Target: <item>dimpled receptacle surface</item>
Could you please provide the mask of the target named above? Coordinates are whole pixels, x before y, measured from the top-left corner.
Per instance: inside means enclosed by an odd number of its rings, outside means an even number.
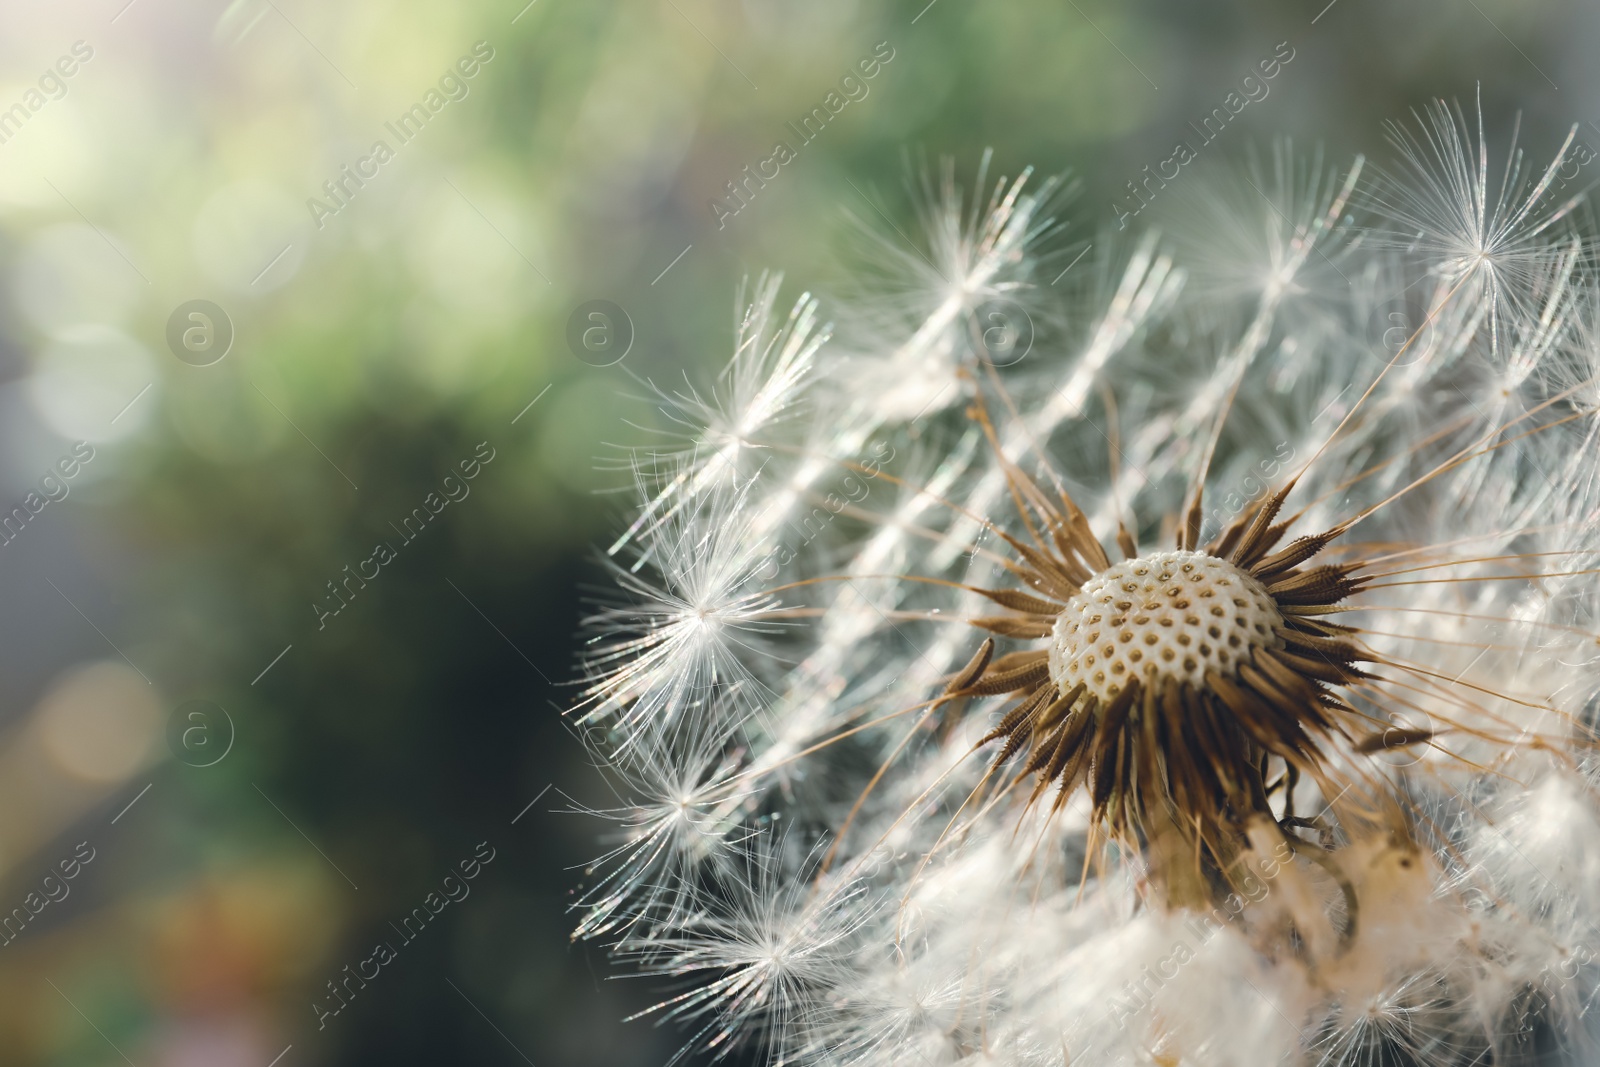
[[[1176,551],[1154,553],[1119,563],[1090,578],[1056,619],[1049,662],[1051,676],[1062,694],[1081,683],[1100,701],[1111,700],[1136,677],[1147,686],[1157,682],[1186,683],[1201,688],[1208,669],[1231,678],[1254,649],[1280,647],[1275,631],[1283,620],[1276,604],[1260,583],[1232,563],[1201,552]]]

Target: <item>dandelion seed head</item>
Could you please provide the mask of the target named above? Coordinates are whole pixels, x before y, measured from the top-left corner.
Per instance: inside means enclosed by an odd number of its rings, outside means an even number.
[[[1111,700],[1130,680],[1141,679],[1145,685],[1204,685],[1207,670],[1232,676],[1251,650],[1281,645],[1274,631],[1284,621],[1275,603],[1258,581],[1228,561],[1199,552],[1158,552],[1117,563],[1089,579],[1066,605],[1053,626],[1049,673],[1060,694],[1068,693],[1080,684],[1101,700]]]
[[[1029,173],[960,192],[950,168],[925,184],[919,240],[893,234],[832,341],[809,295],[784,319],[772,277],[743,305],[732,362],[715,384],[674,395],[680,447],[640,463],[641,509],[612,554],[625,599],[600,610],[579,719],[622,803],[595,811],[613,835],[578,904],[580,935],[608,939],[622,963],[670,984],[654,1015],[687,1027],[687,1048],[823,1067],[897,1064],[1514,1064],[1535,1031],[1580,1051],[1600,977],[1585,949],[1600,935],[1600,816],[1593,749],[1600,704],[1600,479],[1595,475],[1597,283],[1576,218],[1517,154],[1492,174],[1482,131],[1437,106],[1379,176],[1279,149],[1209,198],[1215,240],[1099,242],[1072,286],[1041,286],[1057,230]],[[1028,359],[1012,367],[987,358],[972,329],[984,300],[1012,300],[1049,326]]]

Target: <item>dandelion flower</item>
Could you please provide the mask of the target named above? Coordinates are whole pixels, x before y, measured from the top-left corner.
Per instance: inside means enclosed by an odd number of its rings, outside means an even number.
[[[685,1047],[791,1064],[1489,1064],[1588,1056],[1600,929],[1600,815],[1591,734],[1600,686],[1600,495],[1595,482],[1597,284],[1569,206],[1546,204],[1551,171],[1528,183],[1518,155],[1491,188],[1482,136],[1441,103],[1398,139],[1403,166],[1373,179],[1359,160],[1339,173],[1283,147],[1207,197],[1211,218],[1236,240],[1106,236],[1065,293],[1043,279],[1047,197],[1005,179],[967,201],[944,170],[923,251],[890,262],[907,275],[899,302],[875,315],[851,311],[833,340],[810,296],[779,326],[776,279],[763,280],[743,316],[723,404],[664,395],[690,439],[668,463],[640,464],[643,505],[616,550],[625,601],[600,614],[580,717],[624,804],[606,812],[621,840],[592,870],[577,935],[608,938],[622,962],[682,985],[653,1014],[690,1026]],[[1022,360],[999,360],[985,338],[984,303],[1005,298],[1058,324]]]

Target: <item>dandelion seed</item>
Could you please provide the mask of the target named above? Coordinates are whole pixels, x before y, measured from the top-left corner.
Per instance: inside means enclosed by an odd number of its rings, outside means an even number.
[[[1424,258],[1447,288],[1466,287],[1464,298],[1480,304],[1491,318],[1490,344],[1496,345],[1501,324],[1530,316],[1530,298],[1540,291],[1539,277],[1551,258],[1551,248],[1564,244],[1561,228],[1582,198],[1550,195],[1578,130],[1575,124],[1551,162],[1541,173],[1526,169],[1514,129],[1498,179],[1492,173],[1479,100],[1475,133],[1459,106],[1437,101],[1415,116],[1417,130],[1390,123],[1390,138],[1402,155],[1402,172],[1377,184],[1372,193],[1373,206],[1391,225],[1389,240]]]

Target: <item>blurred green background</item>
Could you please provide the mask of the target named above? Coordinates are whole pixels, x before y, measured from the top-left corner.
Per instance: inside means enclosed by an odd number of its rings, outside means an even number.
[[[672,1057],[679,1033],[623,1018],[664,991],[612,973],[600,948],[568,941],[568,905],[606,825],[563,809],[611,802],[564,722],[586,591],[606,585],[594,546],[618,527],[631,485],[613,446],[647,443],[663,424],[644,383],[706,382],[729,356],[734,288],[747,271],[784,268],[793,292],[852,295],[841,257],[855,218],[897,241],[916,234],[907,160],[952,155],[968,180],[987,147],[999,172],[1072,170],[1083,189],[1064,215],[1074,239],[1116,241],[1114,198],[1284,41],[1295,57],[1207,152],[1220,164],[1284,134],[1344,165],[1356,151],[1386,159],[1381,123],[1434,96],[1482,99],[1501,144],[1515,111],[1536,154],[1552,149],[1572,122],[1600,139],[1600,8],[1573,0],[1183,2],[1179,0],[642,0],[344,1],[7,0],[0,21],[0,516],[0,862],[0,1061],[23,1065],[658,1064]],[[579,359],[566,340],[573,309],[600,298],[626,310],[634,340],[621,364]],[[789,130],[874,51],[893,55],[809,144]],[[494,857],[412,941],[396,928],[464,859]],[[781,140],[797,154],[733,216],[710,206]],[[399,952],[336,1016],[330,991],[387,939]],[[210,328],[179,309],[210,300]],[[445,478],[489,454],[469,483]],[[395,558],[366,563],[386,540]]]

